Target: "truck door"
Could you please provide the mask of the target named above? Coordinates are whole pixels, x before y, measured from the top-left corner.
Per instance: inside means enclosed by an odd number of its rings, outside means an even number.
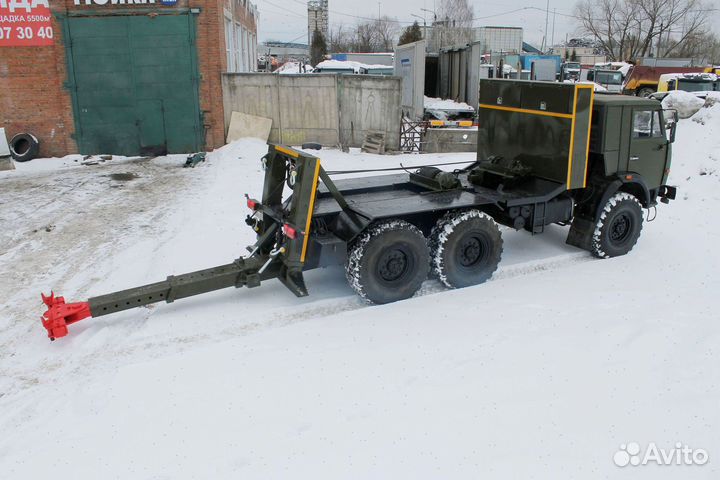
[[[628,171],[641,175],[650,189],[655,188],[661,185],[667,156],[668,144],[661,121],[660,111],[641,107],[635,107],[632,112],[632,124],[628,163]]]

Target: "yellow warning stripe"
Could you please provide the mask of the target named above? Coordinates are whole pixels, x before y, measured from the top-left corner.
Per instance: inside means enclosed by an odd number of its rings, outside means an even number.
[[[276,151],[278,151],[294,158],[298,158],[300,156],[299,153],[294,151],[295,150],[290,149],[280,146],[275,146]]]
[[[514,107],[510,107],[498,105],[480,104],[479,107],[481,108],[490,109],[513,112],[520,113],[525,113],[551,117],[573,119],[573,114],[567,114],[550,112],[539,110],[518,108]]]
[[[571,128],[570,143],[568,164],[567,187],[569,189],[571,189],[572,165],[574,148],[575,126],[576,121],[575,114],[577,110],[578,90],[578,86],[574,89],[573,112]]]
[[[313,216],[316,193],[319,179],[320,167],[320,160],[316,159],[316,164],[309,207],[307,215],[307,220],[304,234],[303,245],[301,256],[301,262],[305,262],[306,255],[310,232],[311,222]]]
[[[592,110],[594,103],[594,87],[591,86],[591,96],[589,105],[590,111],[590,116],[588,119],[587,146],[586,144],[585,160],[584,175],[583,184],[583,188],[586,188],[587,184],[587,176],[589,156],[590,137],[591,133],[592,119]]]

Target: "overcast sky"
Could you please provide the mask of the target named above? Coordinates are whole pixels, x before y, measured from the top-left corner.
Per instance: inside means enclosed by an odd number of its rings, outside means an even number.
[[[519,0],[487,1],[469,0],[475,14],[474,26],[493,25],[523,27],[525,41],[539,48],[542,42],[545,31],[546,19],[546,1]],[[439,8],[441,0],[383,0],[379,3],[375,0],[329,0],[330,18],[331,27],[341,24],[352,25],[363,19],[358,17],[377,18],[378,12],[396,18],[404,27],[417,19],[422,25],[422,19],[412,16],[426,17],[429,26],[432,20],[432,13],[422,11],[423,8],[432,11]],[[281,41],[307,43],[307,13],[305,0],[251,0],[257,5],[260,12],[259,35],[259,42],[271,39]],[[577,21],[570,16],[577,0],[550,0],[549,7],[550,12],[547,29],[548,43],[565,41],[566,36],[571,39],[577,32]],[[711,26],[720,24],[720,10],[716,9],[709,20]],[[717,8],[719,0],[708,0],[709,6]],[[554,33],[553,37],[553,13],[556,9]]]
[[[546,1],[532,2],[525,0],[505,0],[501,2],[469,1],[475,12],[475,17],[488,17],[476,19],[473,26],[495,25],[524,27],[524,41],[539,47],[542,41],[545,29],[545,15]],[[424,12],[420,9],[432,10],[439,8],[440,0],[381,0],[380,4],[375,0],[329,0],[330,18],[331,26],[342,24],[351,25],[360,20],[354,17],[378,17],[378,10],[384,15],[395,17],[404,26],[417,19],[421,25],[423,21],[411,15],[426,16],[429,25],[432,20],[432,13]],[[306,0],[254,0],[260,12],[259,33],[259,41],[271,39],[286,41],[307,42],[307,25]],[[552,41],[553,9],[557,9],[555,20],[555,42],[565,39],[566,34],[572,36],[576,28],[575,20],[564,15],[571,14],[575,0],[551,0],[548,27],[548,38]]]

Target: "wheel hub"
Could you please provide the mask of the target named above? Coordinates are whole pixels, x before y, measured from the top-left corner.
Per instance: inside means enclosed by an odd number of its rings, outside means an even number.
[[[461,267],[470,268],[475,266],[484,262],[489,250],[487,240],[475,233],[473,233],[460,240],[457,245],[456,254],[456,261]]]
[[[379,272],[382,279],[389,282],[398,280],[400,278],[404,275],[408,268],[408,259],[406,254],[400,250],[395,249],[387,252],[383,255],[379,263]]]
[[[613,242],[620,243],[627,239],[632,229],[632,222],[629,216],[625,214],[621,214],[614,220],[611,226],[610,231],[610,238]]]
[[[479,240],[477,238],[471,237],[461,243],[459,251],[460,257],[460,264],[467,267],[476,263],[482,255],[482,247]]]

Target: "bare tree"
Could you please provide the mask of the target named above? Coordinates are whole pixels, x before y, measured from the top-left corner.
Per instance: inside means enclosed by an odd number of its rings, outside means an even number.
[[[329,36],[331,50],[335,52],[385,52],[392,51],[400,30],[400,26],[396,19],[385,16],[375,20],[360,22],[349,28],[342,25],[340,25],[331,30]]]
[[[720,63],[720,38],[715,34],[710,32],[689,36],[678,46],[667,55],[673,57],[694,58],[703,59],[707,62],[715,65]],[[664,44],[662,48],[667,48]]]
[[[434,45],[440,48],[447,46],[462,45],[472,42],[474,38],[472,27],[474,13],[467,0],[442,0],[433,27]]]
[[[700,0],[580,0],[575,7],[575,13],[583,33],[591,35],[599,42],[612,60],[631,60],[649,55],[668,56],[690,38],[705,33],[708,10]]]
[[[338,52],[346,52],[350,51],[353,40],[351,30],[341,23],[340,25],[330,29],[329,34],[328,43],[330,51],[337,53]]]
[[[396,19],[386,16],[382,16],[373,22],[376,31],[378,47],[380,51],[389,52],[393,50],[400,31],[400,25]]]
[[[355,31],[355,39],[353,51],[358,52],[374,52],[377,44],[377,33],[372,22],[365,22],[357,25]]]

